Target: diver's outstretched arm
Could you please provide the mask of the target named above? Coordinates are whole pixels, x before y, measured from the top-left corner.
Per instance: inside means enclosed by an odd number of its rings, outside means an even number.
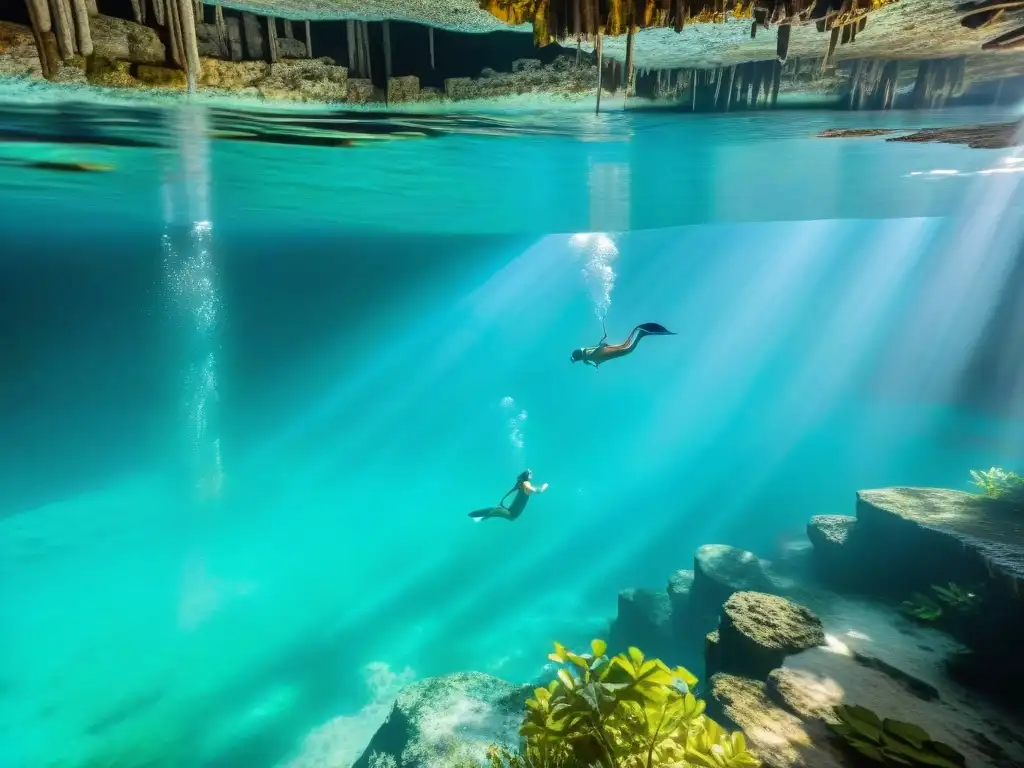
[[[529,481],[525,481],[523,485],[526,492],[530,494],[539,493],[543,493],[548,487],[547,483],[542,484],[539,488],[532,485]]]

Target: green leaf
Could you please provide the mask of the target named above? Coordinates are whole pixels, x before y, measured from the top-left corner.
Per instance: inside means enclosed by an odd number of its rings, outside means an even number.
[[[920,727],[910,723],[891,719],[885,719],[882,724],[884,734],[893,736],[920,749],[930,738],[929,734]]]
[[[570,673],[565,669],[559,669],[557,675],[558,678],[567,690],[573,690],[575,687],[575,681]]]
[[[638,648],[632,646],[628,648],[628,655],[637,674],[639,674],[644,661],[644,656]]]
[[[599,707],[599,694],[594,684],[588,684],[578,689],[578,692],[582,698],[592,710],[597,710]]]
[[[928,741],[929,748],[936,753],[946,758],[959,767],[966,766],[966,758],[960,752],[943,742],[937,741]]]
[[[594,657],[603,657],[607,649],[607,644],[604,640],[598,639],[594,639],[591,643],[591,647]]]
[[[589,670],[589,664],[587,660],[580,656],[571,652],[567,652],[566,657],[571,663],[583,670]]]
[[[845,723],[870,741],[876,743],[880,741],[882,730],[882,722],[874,712],[858,705],[840,705],[835,708],[835,714]]]
[[[879,748],[869,743],[863,742],[850,742],[850,746],[857,751],[870,759],[880,763],[886,763],[885,757]]]

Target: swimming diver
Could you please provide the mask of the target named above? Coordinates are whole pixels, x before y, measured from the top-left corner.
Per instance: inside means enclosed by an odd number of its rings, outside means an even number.
[[[606,344],[607,332],[602,320],[603,337],[597,346],[580,348],[573,351],[571,355],[571,362],[575,363],[581,361],[596,368],[603,362],[628,355],[634,351],[640,339],[648,335],[677,335],[658,323],[646,323],[636,326],[623,343],[612,345]]]
[[[473,518],[475,522],[491,518],[503,518],[511,521],[517,519],[525,509],[529,496],[535,493],[543,493],[548,487],[547,483],[542,484],[539,488],[532,485],[530,481],[532,477],[532,470],[526,469],[517,478],[515,485],[506,493],[497,506],[470,512],[469,517]],[[517,492],[510,507],[505,507],[504,502],[512,492]]]

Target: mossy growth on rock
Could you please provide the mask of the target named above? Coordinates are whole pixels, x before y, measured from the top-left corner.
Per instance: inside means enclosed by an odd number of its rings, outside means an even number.
[[[754,592],[737,592],[724,603],[716,641],[709,636],[706,647],[706,661],[708,674],[725,671],[746,676],[763,681],[771,670],[781,665],[786,656],[824,644],[824,630],[820,619],[807,608],[777,596]]]
[[[632,646],[627,653],[609,657],[603,640],[593,640],[590,653],[576,654],[558,643],[549,658],[562,665],[548,687],[538,688],[527,702],[527,713],[520,731],[525,745],[520,753],[496,746],[490,753],[492,768],[653,768],[657,766],[736,768],[760,765],[740,732],[729,733],[705,714],[705,702],[689,692],[698,680],[683,667],[670,668],[658,659],[646,659],[640,650]]]
[[[1001,499],[1024,506],[1024,477],[1015,472],[993,467],[986,471],[971,470],[972,483],[980,488],[983,495],[992,499]]]

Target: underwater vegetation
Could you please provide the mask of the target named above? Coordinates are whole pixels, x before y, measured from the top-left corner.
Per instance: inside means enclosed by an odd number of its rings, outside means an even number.
[[[993,467],[986,471],[971,470],[972,483],[980,488],[983,495],[988,498],[1005,500],[1024,506],[1024,477],[1015,472],[1003,470],[1002,468]]]
[[[903,602],[902,607],[904,612],[921,622],[928,623],[938,622],[951,614],[967,615],[975,612],[981,604],[981,599],[976,591],[969,591],[951,581],[947,586],[932,585],[931,589],[936,599],[920,593],[913,594],[911,598]]]
[[[862,756],[867,764],[874,765],[950,768],[963,768],[966,764],[965,757],[947,744],[933,740],[927,732],[913,724],[890,719],[883,719],[867,708],[855,705],[840,705],[834,708],[834,712],[840,723],[830,723],[830,727],[846,747]]]
[[[604,640],[593,640],[590,654],[577,654],[557,643],[549,659],[563,665],[547,688],[537,688],[527,703],[527,712],[519,733],[524,739],[523,752],[516,754],[494,746],[488,754],[493,768],[653,768],[657,766],[720,768],[758,767],[761,763],[748,751],[742,732],[729,733],[704,714],[705,702],[689,692],[698,679],[683,667],[670,668],[658,659],[646,659],[638,648],[630,647],[627,653],[608,658]]]

